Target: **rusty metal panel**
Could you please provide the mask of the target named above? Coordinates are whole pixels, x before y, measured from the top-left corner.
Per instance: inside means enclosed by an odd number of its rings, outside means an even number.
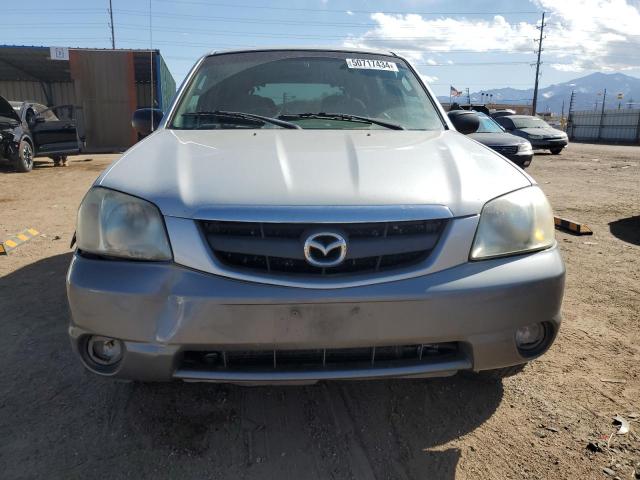
[[[124,51],[70,51],[71,74],[76,86],[76,94],[84,113],[86,144],[86,151],[118,151],[126,149],[134,143],[135,137],[131,124],[131,117],[136,104],[133,68],[132,53]]]

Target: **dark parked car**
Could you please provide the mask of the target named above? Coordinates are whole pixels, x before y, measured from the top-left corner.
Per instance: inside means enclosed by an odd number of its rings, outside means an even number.
[[[568,138],[566,133],[552,127],[539,117],[523,115],[511,115],[509,116],[503,116],[495,119],[506,131],[513,134],[526,139],[531,143],[533,149],[549,149],[553,155],[559,154],[568,143]]]
[[[29,172],[33,167],[33,157],[51,157],[55,164],[65,163],[67,155],[80,152],[80,146],[75,121],[60,119],[55,112],[56,107],[50,108],[37,103],[27,102],[10,102],[0,96],[0,157],[11,161],[18,172]]]
[[[526,168],[530,165],[533,155],[533,151],[530,142],[520,137],[508,133],[497,123],[492,118],[481,112],[475,112],[479,119],[479,126],[477,130],[469,135],[473,139],[487,146],[506,157],[514,163],[522,168]],[[462,110],[450,111],[448,114],[452,121],[454,116],[461,114]]]

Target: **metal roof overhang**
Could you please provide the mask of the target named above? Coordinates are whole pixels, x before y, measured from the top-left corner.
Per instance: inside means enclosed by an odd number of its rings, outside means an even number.
[[[0,81],[36,81],[49,83],[50,82],[64,82],[71,81],[69,61],[59,60],[50,60],[50,47],[34,47],[0,46]]]

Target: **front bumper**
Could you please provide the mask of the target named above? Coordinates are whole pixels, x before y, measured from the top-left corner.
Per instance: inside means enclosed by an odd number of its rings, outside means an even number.
[[[568,142],[567,138],[553,139],[529,139],[533,149],[548,149],[563,148],[567,146]]]
[[[533,152],[529,153],[519,154],[518,153],[509,155],[510,154],[504,155],[504,156],[517,165],[522,168],[526,168],[526,167],[530,166],[533,156]]]
[[[277,286],[235,280],[196,271],[174,264],[97,260],[74,255],[67,277],[67,288],[72,317],[69,330],[73,346],[80,354],[85,336],[93,334],[123,339],[125,350],[122,360],[108,376],[149,381],[186,380],[236,382],[267,382],[312,381],[324,379],[421,376],[443,376],[467,369],[480,370],[498,368],[527,362],[516,347],[514,336],[517,327],[547,321],[556,333],[559,327],[565,270],[558,249],[554,247],[546,251],[514,257],[468,263],[420,277],[366,286],[325,290]],[[280,369],[236,370],[230,369],[194,370],[184,366],[183,357],[186,350],[294,350],[445,343],[456,342],[462,347],[457,356],[416,364],[379,367],[374,365],[328,369]],[[93,370],[81,353],[84,365]]]

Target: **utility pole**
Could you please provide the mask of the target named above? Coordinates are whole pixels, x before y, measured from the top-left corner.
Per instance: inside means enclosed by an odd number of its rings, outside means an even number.
[[[602,103],[600,119],[598,133],[598,140],[600,140],[602,135],[602,131],[604,124],[604,116],[606,97],[607,92],[606,88],[604,88],[603,93],[603,99]]]
[[[566,131],[569,136],[570,139],[572,139],[573,130],[572,127],[572,115],[574,106],[575,96],[575,90],[572,90],[569,103],[568,115],[567,118]]]
[[[113,17],[112,0],[109,0],[109,11],[110,21],[109,25],[111,30],[111,39],[112,49],[116,50],[115,49],[115,39],[114,26]]]
[[[540,27],[540,34],[538,42],[536,69],[534,89],[533,99],[532,106],[532,115],[535,116],[536,114],[538,91],[539,76],[539,72],[541,61],[541,54],[542,50],[543,34],[545,23],[545,11],[542,14],[542,21]]]
[[[467,97],[468,101],[468,104],[471,105],[470,95],[469,88],[466,88]]]

